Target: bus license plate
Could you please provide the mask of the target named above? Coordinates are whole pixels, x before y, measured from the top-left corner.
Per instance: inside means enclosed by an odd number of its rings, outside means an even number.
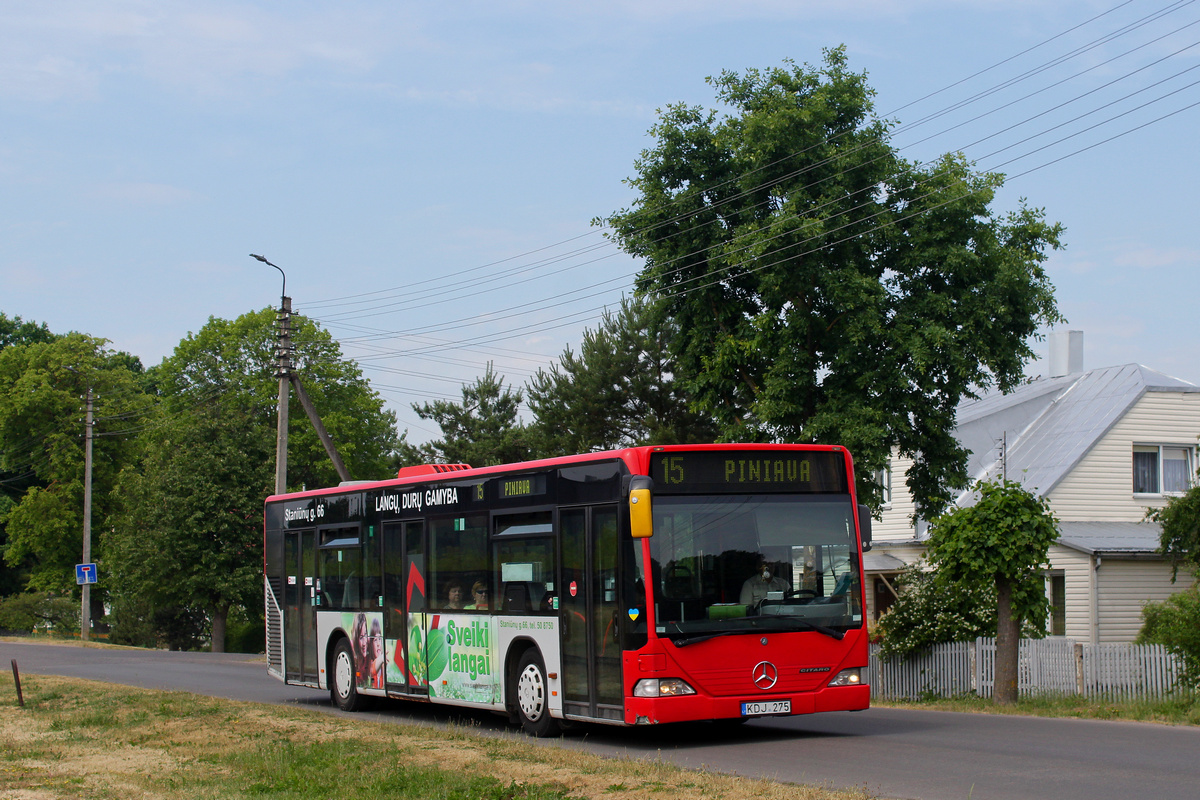
[[[790,700],[776,700],[772,701],[746,702],[741,704],[741,712],[743,716],[753,716],[787,714],[791,714],[791,704]]]

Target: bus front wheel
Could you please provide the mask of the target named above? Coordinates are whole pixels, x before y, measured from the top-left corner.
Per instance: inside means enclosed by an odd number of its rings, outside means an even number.
[[[536,648],[530,648],[523,654],[516,675],[514,693],[518,715],[524,730],[529,735],[540,738],[555,734],[559,728],[557,721],[550,716],[548,683],[544,664]]]
[[[341,709],[350,712],[359,710],[362,706],[362,697],[358,694],[356,684],[356,676],[353,652],[349,641],[343,638],[339,642],[334,652],[331,674],[330,688],[332,701]]]

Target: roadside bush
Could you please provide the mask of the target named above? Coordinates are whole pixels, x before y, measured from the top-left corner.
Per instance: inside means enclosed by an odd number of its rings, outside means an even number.
[[[31,634],[36,629],[65,635],[79,631],[81,610],[80,603],[72,598],[59,596],[48,593],[23,593],[0,599],[0,630],[23,634]]]
[[[226,630],[225,651],[232,653],[246,653],[255,654],[264,652],[265,644],[265,623],[261,616],[254,617],[248,614],[243,610],[231,610]]]
[[[979,637],[995,637],[997,632],[996,593],[994,582],[980,581],[968,584],[940,580],[937,572],[926,569],[923,561],[907,566],[896,581],[899,597],[877,623],[874,632],[881,644],[879,655],[885,661],[901,660],[910,655],[926,651],[935,644],[973,640]],[[1043,638],[1046,631],[1026,621],[1020,633],[1023,638]]]
[[[122,597],[112,608],[109,641],[114,643],[149,648],[165,647],[171,650],[200,650],[205,643],[207,620],[202,611],[176,605],[153,607],[141,601],[133,601]]]
[[[1189,589],[1175,595],[1160,603],[1149,603],[1142,610],[1143,625],[1136,642],[1161,644],[1181,659],[1184,671],[1180,681],[1192,689],[1200,689],[1200,587],[1194,585]]]
[[[884,661],[899,660],[940,643],[970,640],[979,636],[994,635],[996,629],[995,614],[994,589],[983,582],[970,586],[958,584],[948,585],[937,580],[935,573],[924,568],[923,562],[907,566],[895,582],[899,595],[893,606],[880,618],[875,629],[881,640],[880,656]]]
[[[151,610],[142,603],[123,597],[114,598],[114,602],[109,615],[110,628],[109,639],[111,643],[144,648],[156,648],[158,644],[158,637],[151,620]]]

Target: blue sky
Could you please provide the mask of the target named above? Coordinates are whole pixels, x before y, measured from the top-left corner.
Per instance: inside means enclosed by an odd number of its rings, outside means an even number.
[[[1200,110],[1200,4],[1192,2],[1054,2],[710,0],[276,3],[143,0],[34,2],[7,0],[0,8],[0,312],[96,335],[154,365],[211,316],[229,318],[279,302],[280,275],[247,256],[259,252],[284,269],[294,304],[337,335],[418,442],[437,432],[410,410],[409,403],[454,396],[490,362],[515,385],[555,358],[629,288],[638,265],[608,245],[590,220],[628,206],[635,196],[625,184],[659,108],[677,101],[714,106],[706,75],[795,61],[819,63],[823,49],[845,43],[851,68],[868,71],[878,111],[899,121],[894,141],[906,158],[925,161],[951,150],[1011,176],[995,207],[1012,210],[1021,196],[1066,226],[1067,247],[1047,264],[1069,328],[1084,330],[1086,367],[1137,362],[1198,383],[1196,188],[1199,176],[1195,130]]]

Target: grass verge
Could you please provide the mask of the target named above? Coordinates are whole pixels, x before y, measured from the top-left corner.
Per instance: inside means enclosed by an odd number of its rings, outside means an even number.
[[[18,800],[57,800],[61,798],[245,798],[409,798],[425,800],[563,800],[573,798],[692,800],[870,800],[866,793],[799,786],[686,770],[658,761],[607,759],[555,746],[535,746],[521,734],[484,737],[465,728],[449,730],[338,717],[302,709],[222,700],[177,692],[165,692],[50,676],[21,676],[25,707],[18,707],[12,678],[0,679],[0,797]]]
[[[1169,724],[1200,725],[1200,695],[1181,693],[1164,698],[1114,701],[1076,696],[1044,696],[1023,698],[1014,706],[999,706],[989,699],[968,695],[952,698],[927,698],[917,701],[871,701],[874,707],[883,707],[1034,716],[1136,721]]]

